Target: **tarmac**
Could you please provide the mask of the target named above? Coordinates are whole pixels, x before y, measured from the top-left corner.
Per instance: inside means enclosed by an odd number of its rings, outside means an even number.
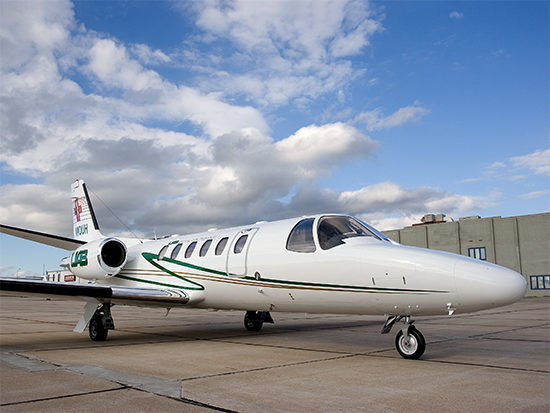
[[[52,301],[36,298],[18,298],[5,296],[0,298],[0,413],[23,412],[243,412],[550,412],[550,297],[525,299],[511,306],[465,315],[416,318],[415,325],[424,335],[428,346],[421,360],[404,360],[393,347],[397,327],[390,334],[381,335],[384,317],[335,315],[272,313],[275,324],[265,324],[260,332],[250,333],[243,328],[243,312],[209,312],[202,310],[172,310],[166,317],[166,310],[116,306],[112,310],[116,328],[105,342],[92,342],[87,335],[71,332],[83,312],[85,301]]]

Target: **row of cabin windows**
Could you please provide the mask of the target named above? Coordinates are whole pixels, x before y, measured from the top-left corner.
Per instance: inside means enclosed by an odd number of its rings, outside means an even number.
[[[236,255],[242,252],[248,238],[247,234],[240,237],[235,244],[233,251]],[[219,256],[223,253],[229,239],[228,237],[221,238],[216,245],[215,251],[215,255]],[[206,256],[213,242],[213,239],[207,239],[202,245],[199,251],[199,256],[202,257]],[[191,257],[197,245],[198,241],[192,241],[187,247],[183,256],[187,259]],[[178,243],[174,248],[170,255],[170,259],[175,260],[183,247],[183,243]],[[170,244],[168,244],[161,249],[158,255],[159,260],[163,259],[168,249]]]

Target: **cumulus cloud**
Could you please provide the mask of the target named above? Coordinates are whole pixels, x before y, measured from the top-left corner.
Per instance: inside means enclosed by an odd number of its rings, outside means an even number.
[[[352,67],[350,58],[364,50],[370,43],[370,39],[374,34],[383,30],[380,20],[370,9],[367,1],[338,1],[312,0],[296,2],[289,8],[289,3],[276,1],[262,2],[251,2],[244,0],[224,1],[212,0],[203,2],[183,2],[178,5],[186,11],[192,7],[198,15],[197,26],[203,30],[205,40],[223,39],[229,42],[226,54],[219,62],[218,67],[221,73],[231,70],[234,76],[220,76],[215,83],[210,78],[202,83],[203,87],[213,87],[218,90],[229,89],[243,94],[264,106],[272,105],[278,106],[293,102],[299,105],[303,97],[314,98],[330,91],[334,92],[363,73],[362,69],[357,70]],[[243,64],[247,66],[243,74]]]
[[[379,145],[353,127],[339,122],[339,123],[320,126],[313,125],[302,128],[291,136],[276,143],[275,146],[279,156],[284,162],[291,163],[298,163],[302,165],[321,164],[331,163],[356,157],[368,157]]]
[[[411,214],[419,214],[425,211],[438,211],[448,213],[454,211],[459,212],[468,210],[477,207],[487,207],[492,206],[492,202],[486,198],[460,195],[428,187],[422,187],[411,189],[406,189],[394,182],[382,182],[354,191],[345,191],[339,194],[339,200],[346,210],[354,214],[360,214],[366,211],[383,211],[389,214],[402,213],[406,211]]]
[[[394,182],[375,183],[349,192],[319,186],[319,180],[351,161],[367,161],[381,145],[352,125],[363,121],[369,131],[386,129],[418,120],[430,111],[417,103],[384,117],[380,108],[360,115],[353,121],[304,126],[276,141],[259,107],[282,105],[292,101],[301,105],[321,94],[337,91],[362,73],[354,69],[349,58],[362,51],[381,26],[364,1],[298,2],[290,9],[285,2],[191,2],[181,7],[195,7],[204,43],[221,37],[233,45],[229,56],[213,56],[228,60],[227,67],[208,66],[207,74],[218,73],[218,80],[209,82],[199,76],[194,83],[174,82],[162,76],[156,65],[173,64],[175,57],[145,45],[130,44],[88,31],[76,23],[71,3],[64,0],[43,2],[0,2],[0,29],[2,48],[0,95],[0,119],[2,130],[0,165],[3,171],[22,176],[32,183],[2,185],[0,215],[6,224],[65,235],[71,235],[69,185],[76,177],[87,181],[105,234],[122,229],[120,223],[103,206],[103,201],[129,226],[143,230],[145,235],[178,233],[326,211],[353,213],[383,221],[387,214],[395,216],[480,208],[488,203],[485,199],[454,194],[428,187],[406,189]],[[238,57],[253,65],[248,72],[237,64]],[[247,97],[248,105],[235,104],[241,94]]]
[[[132,52],[137,58],[140,62],[146,65],[154,65],[166,63],[170,62],[171,58],[160,50],[158,49],[153,51],[148,45],[140,44],[135,44],[130,47]]]

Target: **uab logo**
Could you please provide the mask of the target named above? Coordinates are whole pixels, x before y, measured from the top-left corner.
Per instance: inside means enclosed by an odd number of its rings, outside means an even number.
[[[72,267],[83,266],[81,267],[87,266],[88,262],[87,258],[88,250],[80,250],[82,251],[77,251],[72,255],[71,262],[71,267]]]

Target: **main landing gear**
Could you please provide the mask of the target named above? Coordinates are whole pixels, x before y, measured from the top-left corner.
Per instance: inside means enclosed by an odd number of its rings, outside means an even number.
[[[404,318],[404,324],[397,334],[395,341],[396,349],[403,358],[408,359],[419,359],[424,353],[426,345],[424,337],[412,324],[415,321],[411,321],[410,316],[389,316],[381,332],[383,334],[389,333],[394,324]]]
[[[269,312],[251,311],[247,311],[244,317],[244,325],[247,331],[260,331],[262,327],[264,322],[270,323],[274,323],[274,322]]]
[[[89,335],[92,341],[105,341],[108,334],[108,330],[114,330],[114,323],[113,319],[111,315],[110,306],[112,306],[108,303],[104,303],[97,309],[93,316],[90,320],[89,325]]]

